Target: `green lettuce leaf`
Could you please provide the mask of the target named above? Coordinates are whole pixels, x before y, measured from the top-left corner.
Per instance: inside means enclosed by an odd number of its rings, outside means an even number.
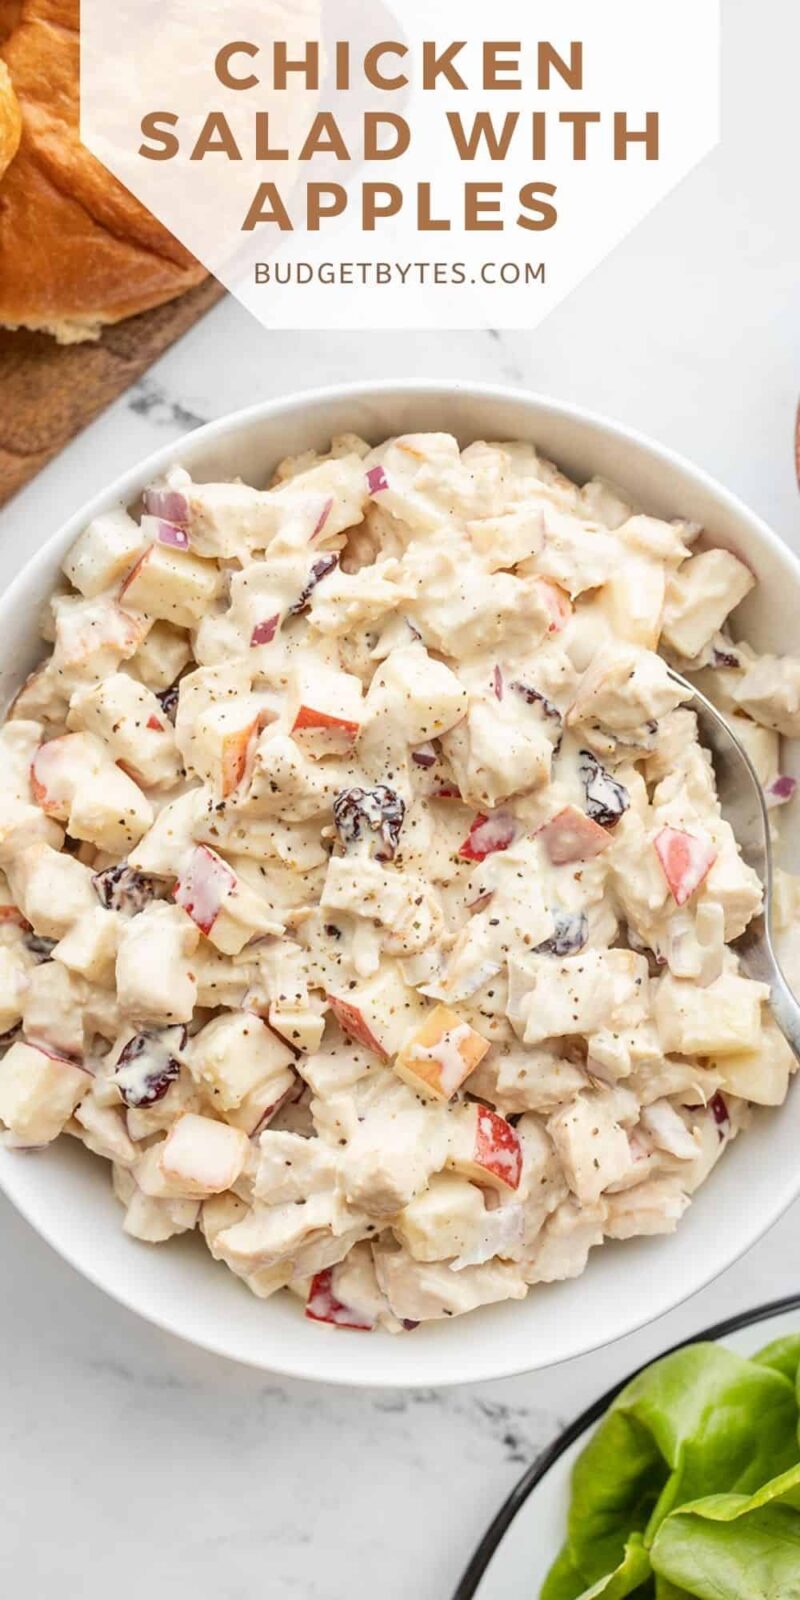
[[[649,1600],[654,1594],[650,1561],[640,1535],[634,1535],[626,1546],[621,1564],[587,1588],[579,1574],[572,1564],[567,1551],[563,1551],[550,1573],[541,1594],[540,1600],[624,1600],[628,1596],[635,1595],[638,1600]]]
[[[659,1582],[682,1586],[684,1591],[698,1600],[800,1600],[800,1463],[751,1495],[715,1495],[681,1507],[663,1521],[653,1541],[650,1557]]]
[[[648,1547],[662,1522],[675,1508],[711,1495],[732,1494],[747,1497],[797,1462],[798,1403],[786,1352],[762,1363],[747,1361],[722,1347],[706,1343],[673,1353],[644,1371],[621,1392],[574,1465],[566,1545],[542,1593],[542,1600],[576,1600],[623,1568],[634,1534]],[[664,1591],[665,1600],[680,1600],[681,1580],[665,1572],[661,1576],[679,1590],[677,1596]]]
[[[797,1387],[800,1374],[800,1334],[795,1334],[773,1341],[756,1354],[752,1359],[757,1363],[769,1367],[785,1376]]]

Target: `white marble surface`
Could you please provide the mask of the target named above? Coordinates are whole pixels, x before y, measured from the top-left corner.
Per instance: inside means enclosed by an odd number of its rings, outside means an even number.
[[[0,1201],[0,1258],[3,1274],[0,1362],[5,1373],[0,1461],[0,1587],[24,1600],[55,1600],[64,1594],[137,1600],[143,1592],[178,1600],[244,1600],[256,1592],[272,1600],[447,1599],[476,1538],[526,1463],[562,1423],[631,1366],[712,1320],[800,1288],[798,1207],[731,1272],[674,1314],[617,1347],[546,1374],[458,1391],[413,1394],[349,1393],[277,1381],[203,1355],[137,1321],[77,1277]],[[375,376],[459,376],[523,385],[589,405],[664,439],[724,479],[800,549],[800,508],[793,476],[792,429],[800,377],[800,312],[795,295],[800,216],[776,152],[789,141],[800,26],[784,0],[761,0],[759,40],[752,35],[744,0],[726,0],[726,141],[536,334],[267,335],[235,305],[223,304],[0,515],[0,541],[21,561],[58,522],[124,466],[195,424],[266,395],[327,382]]]

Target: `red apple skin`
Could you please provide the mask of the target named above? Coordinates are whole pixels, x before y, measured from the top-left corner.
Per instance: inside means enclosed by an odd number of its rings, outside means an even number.
[[[611,842],[608,832],[575,807],[567,806],[539,830],[538,834],[553,864],[560,865],[572,862],[590,860],[607,848]]]
[[[522,1172],[522,1148],[515,1129],[502,1117],[483,1105],[478,1105],[476,1139],[474,1157],[476,1164],[484,1169],[510,1191],[516,1191],[520,1184]]]
[[[384,1060],[389,1060],[389,1055],[371,1031],[359,1009],[345,1000],[329,993],[327,997],[334,1015],[345,1033],[357,1042],[378,1055]]]
[[[679,907],[687,903],[706,878],[717,857],[717,853],[710,841],[676,828],[665,826],[654,839],[654,846],[673,898]]]
[[[293,732],[305,730],[326,730],[345,736],[352,745],[356,742],[360,729],[360,723],[340,718],[301,704],[291,730]]]
[[[245,775],[251,741],[258,730],[258,720],[256,717],[248,727],[228,736],[224,741],[222,767],[222,798],[226,798],[238,788]]]
[[[119,596],[119,600],[123,599],[128,588],[138,575],[143,567],[150,557],[154,546],[150,546],[137,561],[125,578],[120,589]]]
[[[329,1268],[315,1275],[312,1281],[304,1314],[311,1320],[356,1331],[373,1331],[374,1322],[341,1303],[333,1293],[333,1269]]]
[[[204,934],[209,934],[219,913],[225,893],[229,891],[236,882],[235,875],[225,863],[204,845],[198,845],[193,853],[187,873],[178,880],[173,896]]]
[[[498,814],[491,818],[482,813],[476,816],[468,835],[458,851],[460,858],[473,862],[480,863],[493,853],[506,850],[514,841],[516,830],[513,818],[508,814]]]

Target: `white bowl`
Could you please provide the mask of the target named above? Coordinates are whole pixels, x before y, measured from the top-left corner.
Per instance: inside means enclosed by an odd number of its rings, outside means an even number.
[[[121,1214],[111,1195],[107,1166],[66,1138],[40,1157],[0,1150],[0,1185],[22,1214],[65,1259],[113,1297],[165,1329],[210,1350],[273,1372],[352,1385],[434,1385],[490,1379],[548,1366],[619,1339],[700,1289],[750,1247],[800,1193],[800,1092],[795,1088],[780,1112],[760,1114],[723,1160],[671,1238],[607,1245],[593,1254],[587,1272],[575,1282],[533,1289],[524,1303],[510,1302],[452,1322],[430,1324],[399,1338],[329,1329],[307,1322],[293,1296],[257,1301],[192,1238],[155,1248],[132,1241],[121,1230]],[[680,458],[630,431],[563,404],[511,390],[450,383],[386,384],[307,392],[237,413],[172,444],[110,486],[48,541],[0,600],[0,694],[4,705],[43,651],[36,634],[40,609],[55,584],[61,557],[90,517],[117,504],[131,504],[146,483],[174,462],[182,462],[200,479],[240,477],[260,486],[283,455],[326,446],[333,434],[354,430],[374,442],[403,431],[449,430],[466,443],[477,438],[528,438],[578,481],[599,473],[622,484],[638,507],[666,517],[681,516],[703,523],[711,540],[740,552],[761,581],[742,609],[743,632],[760,650],[790,651],[795,643],[800,601],[800,565],[769,529],[725,490]]]

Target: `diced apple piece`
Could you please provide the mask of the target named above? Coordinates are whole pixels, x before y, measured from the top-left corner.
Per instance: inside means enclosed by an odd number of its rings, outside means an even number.
[[[608,848],[611,842],[609,833],[576,807],[568,805],[539,830],[538,836],[545,848],[551,862],[555,865],[591,860]]]
[[[218,1015],[193,1037],[187,1051],[186,1060],[195,1081],[213,1096],[213,1105],[224,1113],[238,1106],[263,1083],[271,1083],[293,1065],[294,1057],[288,1046],[273,1033],[259,1016],[246,1010]]]
[[[470,828],[468,836],[458,851],[460,858],[475,862],[482,862],[492,853],[505,850],[513,843],[516,830],[513,816],[509,812],[498,811],[490,817],[482,814],[478,815]]]
[[[384,964],[373,977],[338,994],[328,993],[328,999],[331,1009],[344,1032],[358,1043],[387,1060],[398,1051],[410,1028],[419,1023],[425,1014],[426,1008],[413,989],[405,984],[397,966]]]
[[[490,1047],[489,1042],[447,1006],[436,1005],[422,1024],[404,1043],[394,1062],[394,1067],[400,1077],[411,1086],[440,1101],[450,1100],[482,1059]]]
[[[186,632],[159,620],[152,625],[146,638],[129,661],[129,669],[147,687],[159,695],[173,686],[192,658],[191,646]]]
[[[161,1171],[168,1183],[186,1197],[200,1199],[229,1190],[240,1176],[246,1164],[250,1149],[249,1141],[245,1133],[226,1124],[192,1113],[186,1113],[174,1124],[160,1150],[159,1163]]]
[[[395,1234],[415,1260],[426,1262],[453,1259],[472,1247],[484,1230],[487,1213],[480,1189],[460,1176],[443,1173],[432,1175],[429,1185],[403,1208],[393,1224]]]
[[[71,733],[42,745],[34,757],[31,773],[34,796],[47,814],[65,822],[71,835],[112,853],[123,853],[141,838],[153,821],[152,807],[133,779],[117,767],[104,743],[89,732]]]
[[[729,614],[744,598],[754,586],[755,579],[748,567],[729,551],[721,548],[714,548],[699,553],[686,561],[670,579],[667,591],[663,623],[663,637],[671,648],[686,659],[695,659],[720,630]]]
[[[154,693],[127,673],[119,672],[106,677],[102,682],[73,694],[66,725],[73,730],[84,730],[97,736],[113,759],[139,784],[145,787],[172,788],[182,775],[173,730]]]
[[[94,983],[105,984],[113,981],[115,963],[119,940],[120,920],[118,913],[98,907],[81,915],[53,950],[53,958],[67,968]]]
[[[137,1189],[129,1200],[122,1230],[131,1237],[152,1244],[163,1243],[176,1236],[193,1230],[197,1223],[200,1207],[197,1201],[180,1199],[154,1199]]]
[[[535,579],[535,589],[544,606],[548,619],[547,634],[553,634],[562,631],[572,617],[574,608],[568,594],[558,584],[547,578]]]
[[[154,542],[148,548],[123,583],[119,598],[124,605],[155,619],[170,622],[180,627],[193,628],[212,605],[222,586],[222,578],[216,563],[204,560],[190,553]]]
[[[30,957],[25,958],[28,953],[10,945],[0,944],[0,1034],[5,1034],[23,1018],[26,992],[28,987],[28,974]]]
[[[88,733],[68,735],[48,741],[38,748],[31,763],[31,786],[35,800],[48,815],[67,823],[76,791],[82,783],[92,776],[103,756],[102,746]]]
[[[188,753],[191,766],[204,781],[212,785],[217,793],[226,798],[238,788],[245,778],[254,741],[260,726],[263,707],[257,697],[245,694],[230,701],[211,704],[195,719]]]
[[[761,1043],[763,1002],[769,999],[769,987],[732,973],[724,973],[712,983],[702,988],[690,980],[677,979],[668,974],[658,981],[653,1012],[664,1051],[717,1058],[758,1050]]]
[[[764,1020],[760,1041],[756,1049],[710,1058],[709,1066],[721,1075],[724,1090],[739,1098],[758,1105],[776,1106],[783,1104],[787,1094],[790,1077],[797,1069],[797,1061],[788,1043],[771,1016],[767,1015]]]
[[[313,1277],[305,1309],[305,1315],[312,1320],[359,1331],[372,1331],[375,1325],[374,1320],[343,1304],[336,1296],[333,1286],[333,1278],[334,1268],[329,1268]]]
[[[609,620],[614,639],[627,641],[648,650],[656,650],[659,641],[666,585],[664,563],[629,549],[618,563],[603,587],[601,605]]]
[[[677,905],[682,906],[690,899],[705,879],[717,857],[717,852],[707,835],[702,837],[668,826],[658,833],[653,842],[672,895]]]
[[[265,901],[236,875],[223,859],[204,844],[195,848],[181,872],[175,892],[175,900],[216,947],[226,954],[237,955],[251,939],[258,935],[279,934],[284,931],[283,925],[272,916]]]
[[[502,1192],[515,1192],[519,1187],[522,1171],[522,1146],[516,1131],[506,1119],[482,1104],[472,1104],[459,1111],[455,1122],[448,1165],[475,1183],[496,1187]]]
[[[0,1062],[0,1121],[24,1144],[34,1146],[52,1142],[60,1133],[91,1085],[91,1077],[75,1064],[39,1047],[19,1040],[12,1045]]]
[[[115,585],[131,567],[143,550],[145,538],[139,526],[124,510],[118,509],[101,515],[92,520],[70,549],[62,564],[62,570],[75,588],[88,598],[93,598]]]
[[[74,857],[59,851],[42,842],[37,842],[14,854],[7,867],[9,882],[16,901],[37,934],[47,938],[59,939],[69,932],[76,920],[84,913],[97,909],[97,897],[93,888],[91,871]]]
[[[351,750],[358,737],[363,715],[362,684],[356,676],[330,668],[322,667],[314,672],[301,668],[295,669],[290,680],[287,710],[292,737],[313,757]]]

